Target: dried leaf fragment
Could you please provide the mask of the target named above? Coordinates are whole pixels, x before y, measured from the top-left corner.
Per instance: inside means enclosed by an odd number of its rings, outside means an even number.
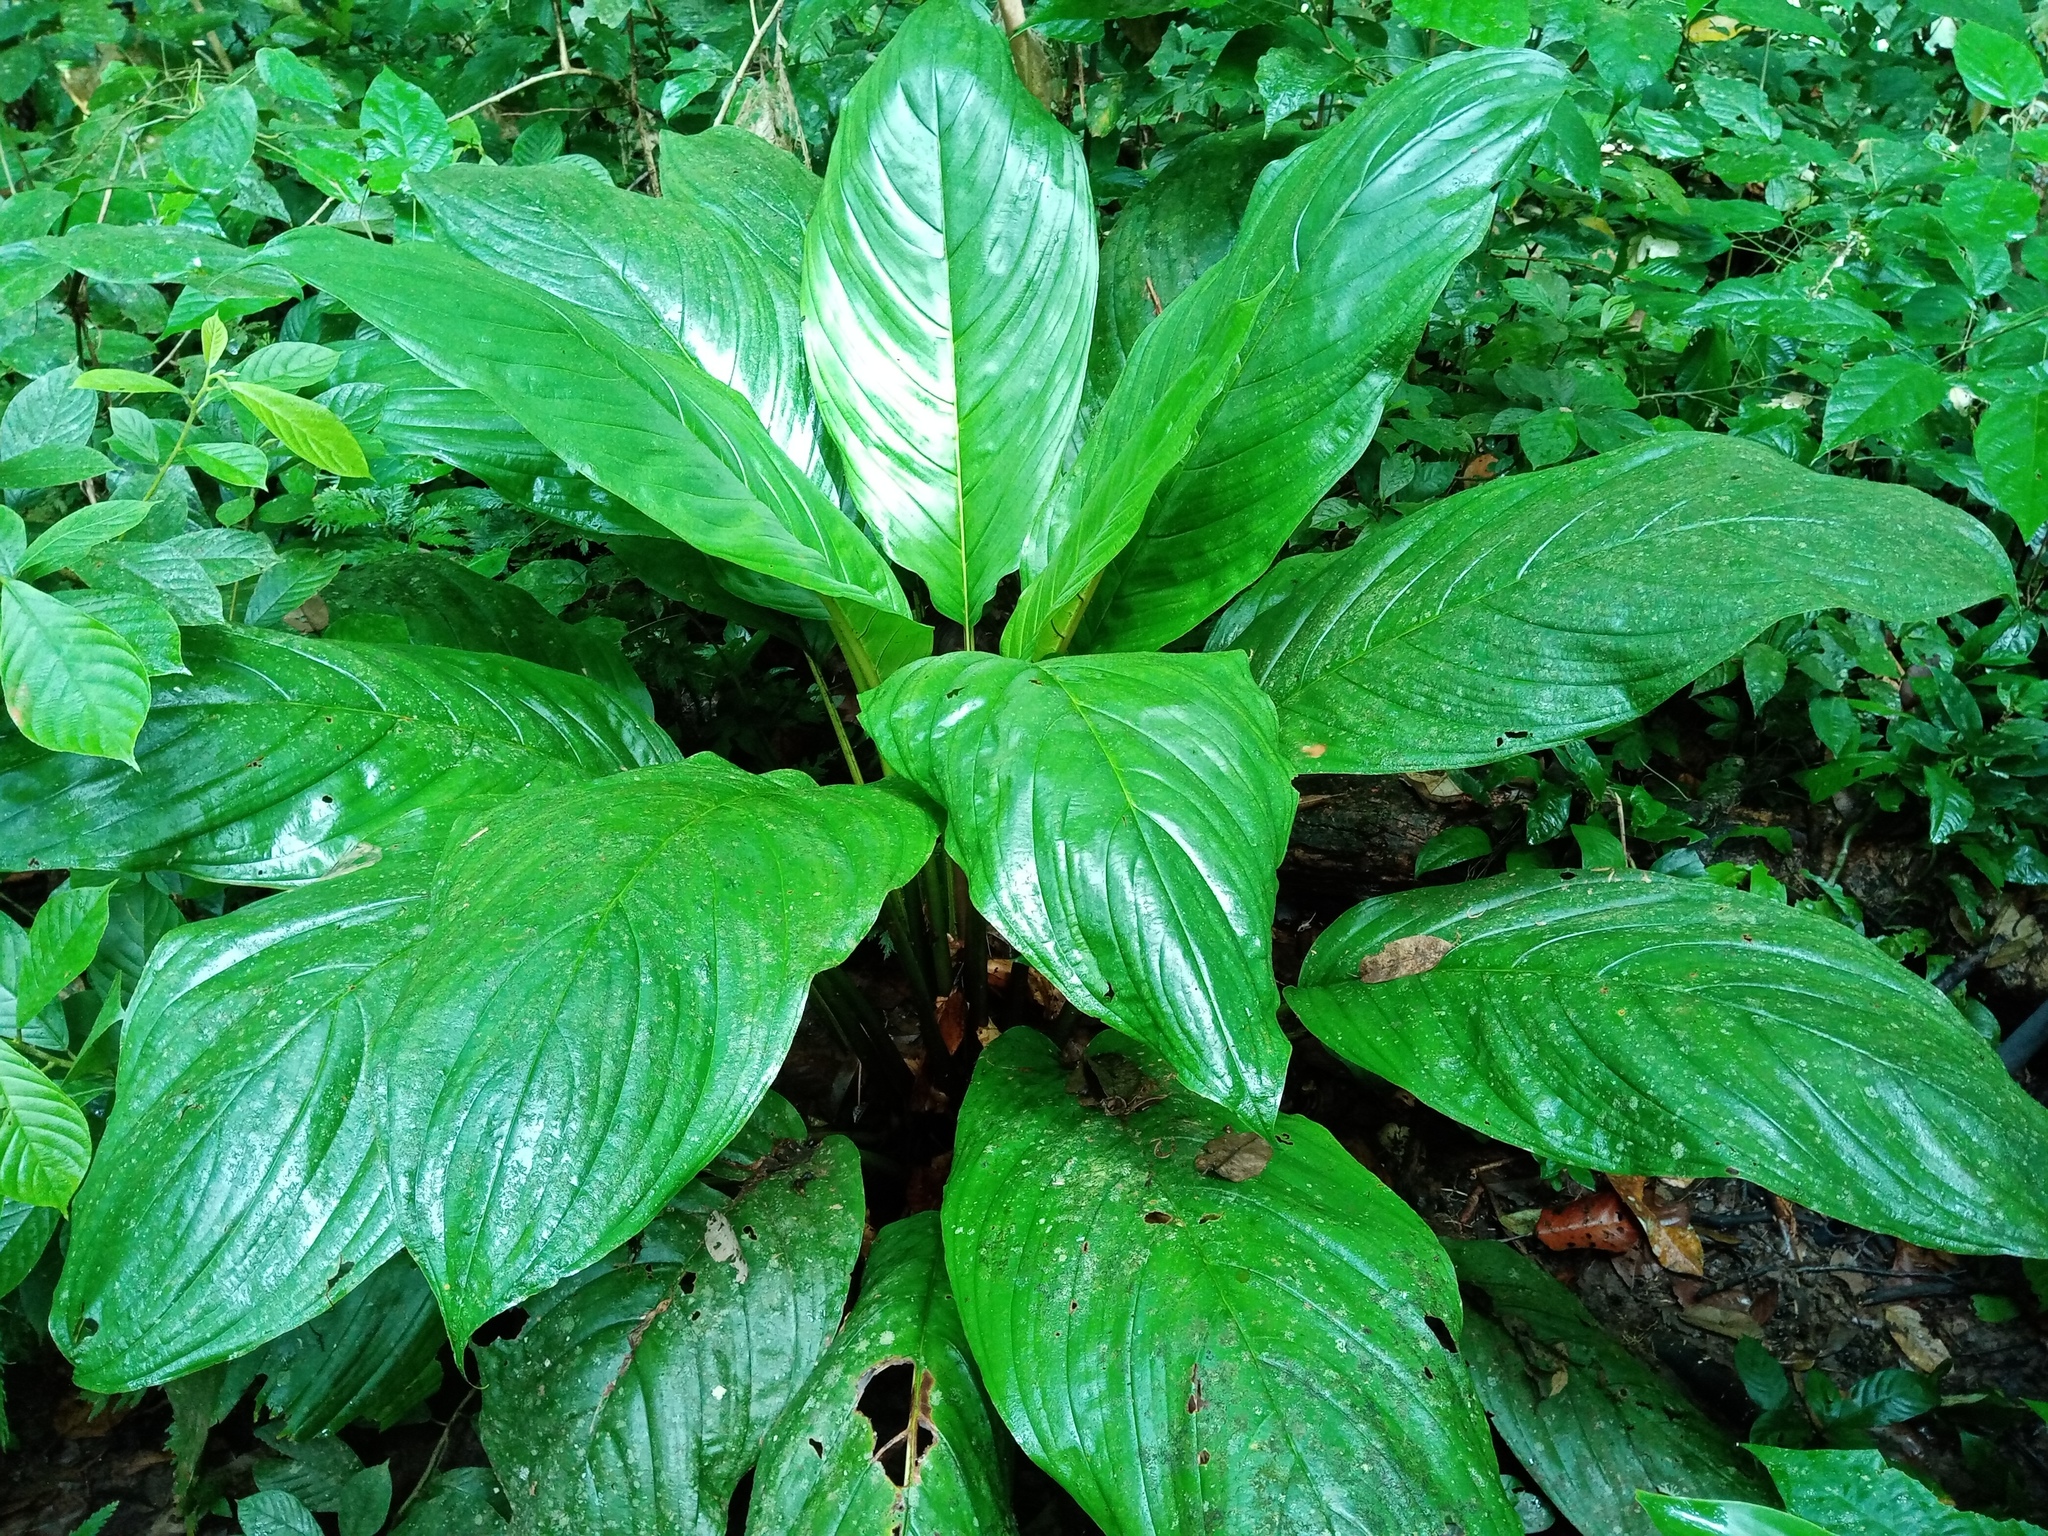
[[[749,1268],[741,1247],[738,1235],[725,1211],[711,1213],[707,1221],[704,1240],[707,1252],[715,1262],[734,1264],[736,1283],[744,1284],[748,1278]]]
[[[1900,1303],[1884,1307],[1883,1320],[1890,1335],[1902,1354],[1914,1368],[1922,1372],[1932,1374],[1950,1361],[1951,1354],[1946,1344],[1930,1331],[1920,1313],[1914,1308]]]
[[[1627,1251],[1638,1243],[1640,1234],[1636,1224],[1630,1220],[1621,1200],[1611,1192],[1598,1192],[1560,1208],[1541,1212],[1536,1221],[1535,1234],[1545,1247],[1554,1251],[1589,1248],[1611,1253]]]
[[[1408,936],[1394,940],[1381,949],[1364,955],[1359,962],[1358,974],[1361,983],[1374,984],[1421,974],[1433,969],[1455,946],[1441,937],[1426,934]]]
[[[1690,1222],[1689,1206],[1684,1204],[1662,1205],[1652,1200],[1646,1190],[1646,1180],[1640,1176],[1608,1175],[1608,1183],[1627,1203],[1640,1222],[1654,1255],[1663,1267],[1680,1274],[1703,1277],[1705,1273],[1703,1243]]]
[[[1208,1142],[1194,1160],[1196,1172],[1234,1182],[1243,1182],[1263,1173],[1273,1155],[1273,1147],[1264,1137],[1248,1132],[1226,1130]]]

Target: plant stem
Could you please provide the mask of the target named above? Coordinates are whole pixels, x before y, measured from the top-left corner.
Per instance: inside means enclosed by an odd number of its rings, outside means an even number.
[[[775,0],[775,4],[757,26],[736,71],[723,96],[712,123],[713,127],[721,126],[740,83],[744,79],[762,40],[766,32],[780,14],[784,0]]]
[[[855,753],[824,676],[816,659],[806,650],[804,654],[813,676],[821,702],[832,727],[841,754],[854,784],[863,785],[865,781]]]
[[[565,66],[522,81],[449,116],[449,121],[458,120],[535,85],[551,80],[567,77],[582,77],[607,78],[589,68]]]

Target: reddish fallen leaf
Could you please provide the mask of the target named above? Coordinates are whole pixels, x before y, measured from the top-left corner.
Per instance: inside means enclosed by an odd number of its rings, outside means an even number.
[[[936,1000],[937,1019],[941,1038],[949,1055],[957,1053],[964,1040],[968,1006],[964,991],[956,987],[949,995]]]
[[[1499,472],[1493,467],[1498,463],[1498,456],[1490,453],[1480,453],[1468,460],[1457,478],[1468,483],[1475,483],[1495,478]]]
[[[1640,1176],[1607,1175],[1609,1185],[1628,1205],[1640,1222],[1653,1254],[1666,1269],[1685,1275],[1705,1276],[1703,1243],[1691,1224],[1689,1206],[1683,1203],[1664,1204],[1652,1199],[1646,1189],[1646,1180]]]
[[[1055,985],[1034,967],[1026,971],[1027,987],[1032,998],[1048,1020],[1057,1019],[1066,1006],[1066,1000]]]
[[[1629,1250],[1638,1242],[1640,1233],[1620,1199],[1611,1192],[1598,1192],[1560,1208],[1544,1211],[1537,1220],[1536,1235],[1546,1248],[1556,1251],[1590,1248],[1612,1253]]]
[[[1014,961],[1007,957],[990,957],[986,963],[986,973],[988,984],[992,989],[999,991],[1006,990],[1013,974]]]

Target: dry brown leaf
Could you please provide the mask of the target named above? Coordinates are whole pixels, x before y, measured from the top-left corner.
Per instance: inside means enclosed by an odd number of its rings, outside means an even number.
[[[1448,772],[1410,772],[1401,775],[1402,779],[1422,797],[1432,802],[1446,804],[1466,801],[1471,798]]]
[[[1679,1274],[1705,1276],[1704,1251],[1700,1236],[1690,1223],[1689,1207],[1685,1204],[1659,1205],[1649,1198],[1644,1177],[1607,1175],[1608,1183],[1627,1204],[1639,1220],[1652,1252],[1662,1266]]]
[[[941,1039],[949,1055],[956,1054],[964,1040],[968,1008],[966,996],[961,988],[955,988],[950,994],[935,1000],[938,1026]]]
[[[1749,1338],[1761,1339],[1763,1327],[1747,1309],[1707,1300],[1681,1309],[1679,1315],[1682,1320],[1704,1330],[1733,1339]]]
[[[1048,1021],[1057,1019],[1066,1007],[1066,1000],[1057,987],[1036,968],[1029,968],[1026,972],[1027,986],[1033,1001],[1040,1007]]]
[[[1633,1247],[1639,1239],[1638,1229],[1630,1220],[1620,1200],[1613,1193],[1603,1192],[1590,1195],[1561,1208],[1543,1211],[1537,1219],[1535,1234],[1544,1246],[1554,1251],[1589,1248],[1607,1252],[1621,1252]]]
[[[1358,972],[1360,981],[1369,985],[1421,974],[1431,970],[1456,946],[1441,937],[1425,934],[1407,936],[1393,941],[1380,950],[1364,955],[1359,962]]]
[[[1887,1329],[1901,1353],[1916,1370],[1931,1374],[1950,1362],[1951,1356],[1948,1347],[1928,1329],[1920,1313],[1914,1308],[1901,1304],[1885,1306],[1882,1316]]]
[[[1263,1172],[1272,1159],[1273,1147],[1265,1138],[1249,1132],[1226,1131],[1208,1141],[1193,1162],[1198,1173],[1216,1176],[1230,1182],[1244,1182]]]

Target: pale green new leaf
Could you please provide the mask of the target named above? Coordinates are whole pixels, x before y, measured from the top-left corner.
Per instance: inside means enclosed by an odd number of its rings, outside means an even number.
[[[2023,1092],[1948,1000],[1857,934],[1824,916],[1703,880],[1639,873],[1574,878],[1545,871],[1383,897],[1353,909],[1316,940],[1288,1003],[1330,1049],[1477,1130],[1568,1164],[1636,1175],[1744,1177],[1824,1214],[1946,1251],[2048,1256],[2048,1192],[2030,1172],[2048,1157],[2048,1111]],[[1358,980],[1360,959],[1422,934],[1450,944],[1427,971],[1369,983]]]
[[[316,467],[344,477],[368,478],[369,470],[361,448],[347,426],[325,406],[262,383],[251,383],[236,379],[227,381],[226,389],[293,453]]]
[[[426,897],[434,863],[431,849],[386,856],[370,868],[259,901],[224,917],[181,927],[160,943],[129,1007],[114,1106],[93,1170],[78,1198],[65,1268],[53,1303],[52,1331],[88,1390],[122,1392],[179,1377],[251,1349],[327,1311],[399,1247],[361,1072],[369,1033],[387,1019],[426,923]]]
[[[400,1229],[435,1290],[458,1350],[482,1321],[593,1261],[641,1228],[743,1125],[784,1060],[815,973],[841,962],[870,928],[887,892],[906,882],[929,854],[935,831],[928,813],[882,787],[818,787],[793,770],[755,777],[708,756],[505,801],[457,831],[438,881],[431,953],[371,1055]]]
[[[865,1222],[859,1155],[844,1138],[830,1137],[726,1205],[699,1185],[611,1260],[535,1299],[520,1335],[480,1351],[483,1398],[478,1430],[514,1506],[514,1531],[592,1536],[724,1536],[733,1490],[756,1457],[766,1433],[809,1375],[838,1323]]]
[[[262,488],[269,479],[269,457],[261,448],[249,443],[223,441],[202,443],[187,442],[177,455],[180,461],[189,463],[225,484],[247,488]]]
[[[1016,1528],[1009,1501],[1006,1456],[967,1344],[946,1269],[939,1214],[926,1211],[889,1224],[877,1234],[865,1262],[859,1301],[800,1394],[775,1425],[757,1467],[747,1526],[757,1536],[839,1536],[852,1531],[890,1531],[899,1536],[1012,1536]],[[862,1406],[887,1372],[901,1376],[906,1409],[901,1420],[876,1420]]]
[[[1180,465],[1155,494],[1139,530],[1105,572],[1079,624],[1075,650],[1153,649],[1184,634],[1261,573],[1300,521],[1368,446],[1386,397],[1401,378],[1439,291],[1491,225],[1497,185],[1522,161],[1545,127],[1569,77],[1559,63],[1532,49],[1459,53],[1403,74],[1260,184],[1230,255],[1174,305],[1227,304],[1263,293],[1259,318],[1232,363],[1235,375]]]
[[[301,276],[336,295],[450,383],[485,394],[571,467],[703,551],[820,593],[908,613],[908,604],[881,554],[777,447],[746,400],[683,356],[639,351],[575,307],[451,251],[424,244],[385,246],[322,228],[296,231],[267,248]]]
[[[75,1103],[11,1044],[0,1039],[0,1198],[62,1210],[68,1205],[93,1155],[91,1134],[84,1117]]]
[[[281,342],[259,348],[235,367],[235,378],[244,383],[264,385],[282,391],[298,390],[323,381],[331,375],[339,360],[339,354],[331,348],[307,342]]]
[[[1283,746],[1299,771],[1381,773],[1479,764],[1579,738],[1639,716],[1786,616],[1837,606],[1893,621],[1942,615],[2012,590],[2012,570],[1995,538],[1969,513],[1906,487],[1817,475],[1763,446],[1722,434],[1663,435],[1580,464],[1507,478],[1437,502],[1338,554],[1286,561],[1211,631],[1211,646],[1249,651],[1254,676],[1279,704]]]
[[[100,620],[18,579],[0,580],[0,685],[8,714],[25,739],[51,751],[133,762],[136,741],[150,707],[150,685],[145,663],[132,645]]]
[[[821,411],[841,451],[850,491],[891,557],[923,578],[939,612],[971,624],[1019,556],[1057,468],[1079,403],[1097,276],[1095,212],[1080,144],[1020,83],[1002,32],[971,0],[929,0],[908,16],[896,37],[855,87],[841,116],[821,200],[808,228],[804,272],[804,335]]]
[[[1015,948],[1084,1010],[1161,1049],[1185,1085],[1263,1124],[1276,1112],[1289,1050],[1278,1026],[1270,943],[1278,874],[1296,804],[1287,765],[1275,749],[1273,712],[1236,656],[1071,656],[1041,663],[958,652],[911,665],[863,699],[862,719],[887,763],[947,808],[946,842],[976,905]]]
[[[90,369],[79,374],[73,382],[74,387],[110,393],[135,394],[179,394],[178,386],[160,377],[131,370],[116,368]]]
[[[1425,1224],[1312,1121],[1285,1115],[1269,1128],[1271,1163],[1243,1183],[1201,1174],[1194,1165],[1210,1140],[1242,1121],[1181,1090],[1119,1119],[1076,1098],[1053,1043],[1029,1028],[1012,1028],[984,1051],[961,1109],[956,1157],[943,1202],[946,1256],[965,1331],[993,1402],[1016,1440],[1110,1536],[1317,1536],[1353,1531],[1511,1536],[1520,1528],[1502,1495],[1485,1420],[1458,1359],[1432,1337],[1431,1319],[1456,1334],[1460,1300],[1449,1262]],[[1112,1032],[1092,1042],[1091,1069],[1166,1075],[1163,1062]]]

